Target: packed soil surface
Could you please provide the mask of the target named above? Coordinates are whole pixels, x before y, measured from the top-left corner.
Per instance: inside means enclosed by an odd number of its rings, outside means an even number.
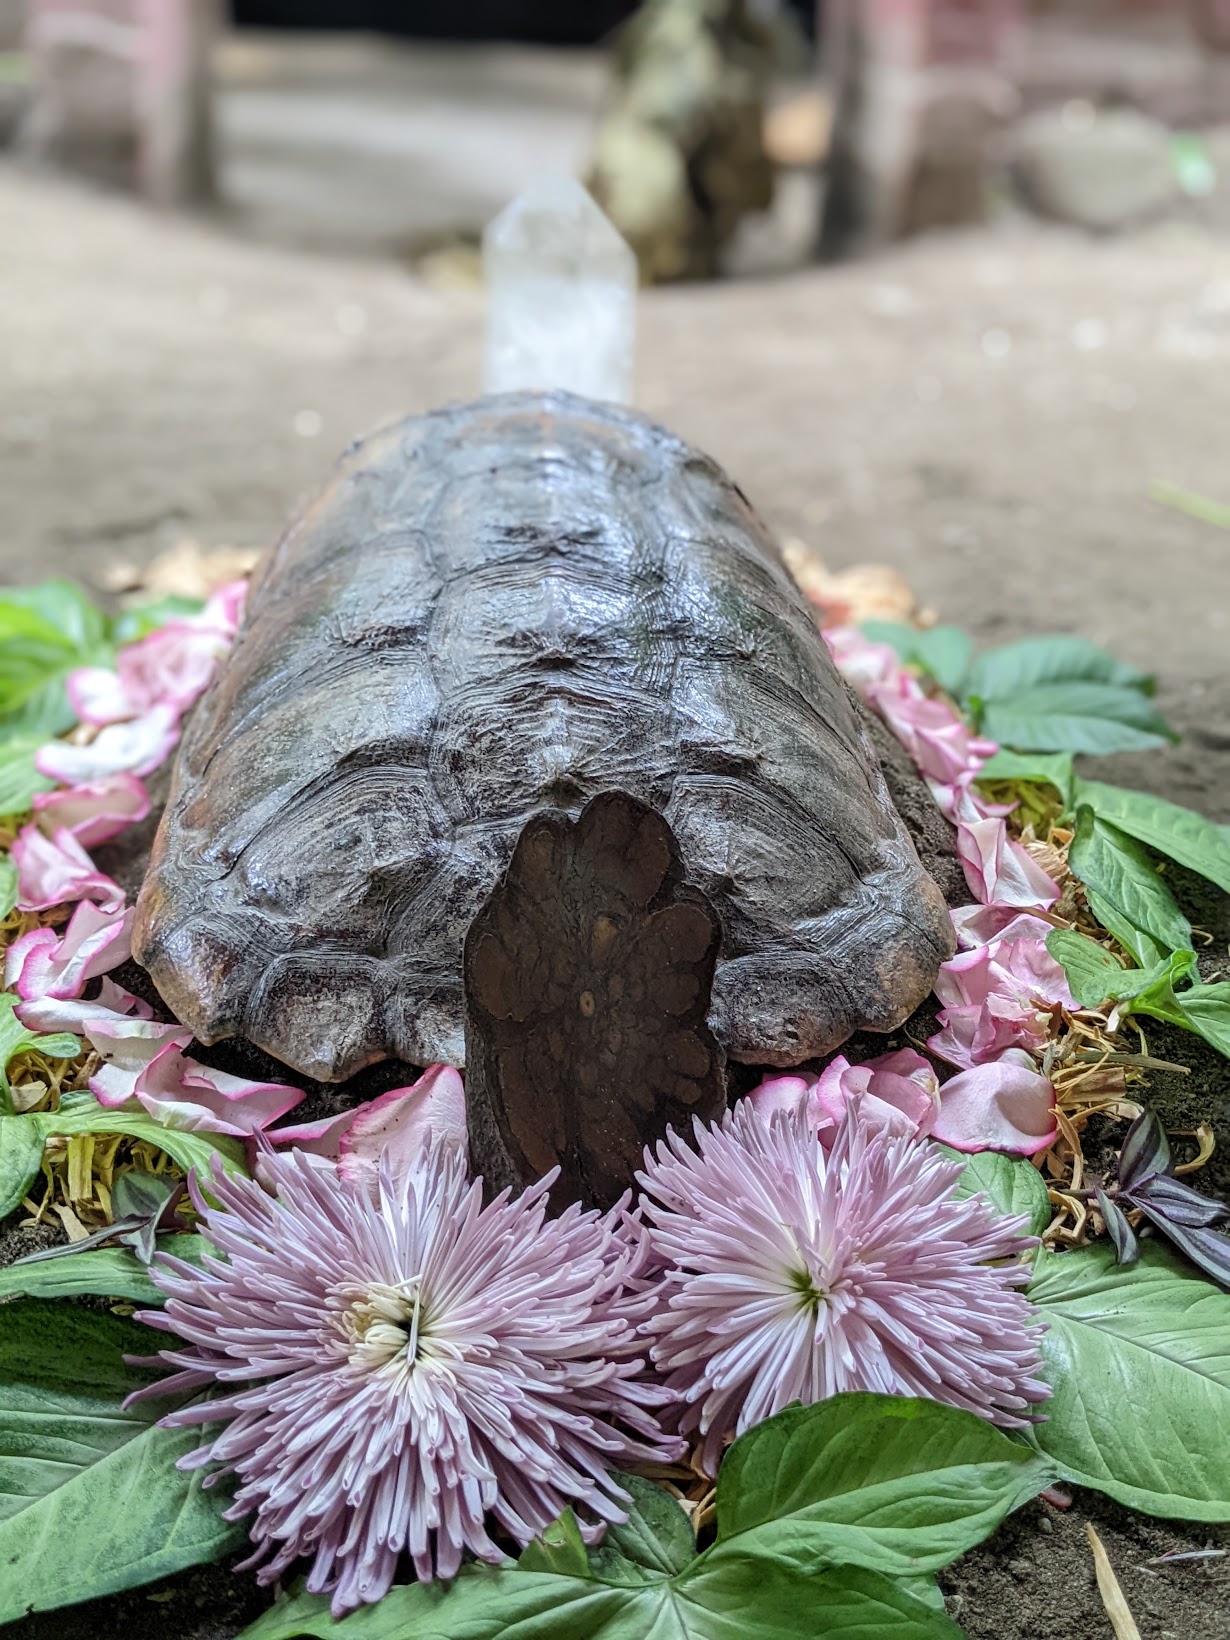
[[[1230,502],[1225,430],[1230,416],[1230,243],[1167,228],[1101,244],[1050,230],[1011,228],[921,242],[868,264],[765,281],[651,292],[643,300],[637,403],[721,459],[777,530],[817,547],[834,568],[867,561],[896,565],[925,602],[987,644],[1041,631],[1078,631],[1158,675],[1158,702],[1184,737],[1175,748],[1100,761],[1100,777],[1149,789],[1230,822],[1230,534],[1151,501],[1150,484],[1163,479]],[[119,561],[141,562],[185,537],[207,546],[266,546],[349,440],[374,424],[477,391],[481,374],[481,300],[473,289],[429,286],[394,263],[311,258],[236,241],[215,225],[155,218],[124,201],[0,169],[0,579],[18,583],[64,573],[91,582]],[[1225,1532],[1147,1520],[1080,1492],[1068,1511],[1033,1503],[943,1576],[952,1614],[975,1640],[1112,1640],[1084,1530],[1090,1520],[1102,1536],[1144,1640],[1226,1640],[1230,1635],[1230,1557],[1155,1563],[1160,1555],[1227,1545]],[[157,1586],[9,1625],[12,1640],[230,1640],[268,1601],[249,1575],[198,1568]],[[1157,1033],[1154,1050],[1193,1064],[1193,1077],[1158,1079],[1156,1090],[1170,1119],[1230,1126],[1226,1060]],[[1225,906],[1184,882],[1181,895],[1226,954]],[[1209,1176],[1224,1191],[1230,1178],[1222,1163]],[[11,1235],[0,1258],[19,1256]]]

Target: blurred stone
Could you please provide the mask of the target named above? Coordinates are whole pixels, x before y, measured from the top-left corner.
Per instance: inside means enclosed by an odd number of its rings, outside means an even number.
[[[559,388],[594,398],[626,403],[631,397],[634,358],[637,269],[635,255],[583,187],[573,179],[562,175],[541,177],[489,224],[483,238],[483,262],[489,304],[484,388],[488,392]]]
[[[1029,201],[1039,212],[1066,223],[1094,230],[1109,231],[1166,209],[1181,197],[1172,159],[1170,132],[1163,124],[1129,109],[1095,110],[1089,118],[1076,121],[1068,109],[1040,112],[1022,121],[1014,136],[1014,170]]]

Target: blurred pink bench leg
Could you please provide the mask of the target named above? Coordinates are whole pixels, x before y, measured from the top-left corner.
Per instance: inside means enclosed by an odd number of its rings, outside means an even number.
[[[21,140],[27,152],[38,159],[137,190],[161,205],[189,205],[208,200],[214,193],[210,109],[210,54],[221,16],[218,0],[30,0],[26,40],[33,67],[34,95]]]

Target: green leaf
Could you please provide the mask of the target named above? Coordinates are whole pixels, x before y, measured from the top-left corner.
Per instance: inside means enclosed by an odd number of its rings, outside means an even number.
[[[1025,1216],[1028,1234],[1040,1235],[1050,1222],[1053,1215],[1046,1184],[1038,1170],[1027,1160],[991,1151],[967,1155],[940,1144],[940,1149],[952,1160],[964,1163],[964,1169],[952,1193],[959,1199],[982,1191],[1004,1216]]]
[[[1115,660],[1111,655],[1084,639],[1070,635],[1051,635],[1027,638],[983,652],[976,659],[970,673],[966,693],[983,701],[1011,701],[1026,691],[1049,684],[1087,682],[1127,688],[1148,694],[1152,690],[1152,679],[1137,669]]]
[[[1087,889],[1089,905],[1095,916],[1132,954],[1143,967],[1153,966],[1174,951],[1192,949],[1192,929],[1143,846],[1117,827],[1097,816],[1088,803],[1077,807],[1075,831],[1069,852],[1070,868]]]
[[[573,1511],[569,1508],[526,1547],[518,1561],[518,1567],[521,1571],[590,1579],[591,1571],[588,1552],[579,1530]]]
[[[636,1475],[621,1474],[619,1480],[634,1500],[627,1522],[609,1527],[601,1545],[590,1553],[591,1561],[600,1574],[608,1565],[611,1557],[617,1555],[630,1564],[656,1575],[670,1577],[683,1570],[696,1555],[695,1535],[687,1515],[676,1499],[654,1483]]]
[[[16,868],[10,856],[0,857],[0,919],[8,916],[15,906],[17,897],[18,881]]]
[[[111,623],[110,637],[116,645],[126,645],[146,636],[174,619],[180,619],[200,612],[205,607],[202,599],[177,595],[170,595],[135,607],[118,614]]]
[[[105,618],[78,586],[59,579],[35,587],[9,590],[0,601],[0,739],[22,737],[40,744],[75,721],[65,690],[65,679],[77,666],[109,664],[114,653],[107,640]]]
[[[0,1221],[19,1207],[40,1174],[44,1149],[44,1135],[31,1115],[0,1114]]]
[[[129,1248],[103,1248],[25,1264],[21,1260],[0,1270],[0,1300],[20,1296],[45,1299],[95,1295],[161,1306],[166,1298],[152,1280],[148,1271]],[[209,1245],[203,1237],[195,1234],[173,1234],[158,1239],[158,1251],[198,1263]]]
[[[1084,640],[1067,635],[1027,639],[983,653],[974,662],[966,688],[966,701],[978,716],[980,728],[990,737],[1019,751],[1104,753],[1158,745],[1176,737],[1148,700],[1153,680]]]
[[[1221,982],[1212,985],[1194,984],[1175,998],[1184,1025],[1200,1035],[1223,1054],[1230,1058],[1230,983]]]
[[[194,1170],[207,1179],[215,1155],[226,1172],[247,1172],[243,1142],[233,1137],[179,1130],[162,1124],[145,1112],[105,1109],[91,1094],[77,1093],[64,1096],[57,1111],[0,1116],[0,1218],[15,1210],[37,1176],[46,1139],[53,1136],[70,1136],[77,1133],[106,1134],[118,1133],[157,1145],[186,1171]]]
[[[862,630],[870,640],[890,645],[905,664],[919,667],[932,677],[949,695],[958,695],[969,668],[973,650],[972,638],[960,628],[947,624],[922,630],[902,623],[871,620],[862,623]]]
[[[27,611],[39,617],[55,630],[64,643],[76,650],[89,652],[104,647],[107,637],[107,618],[80,586],[61,577],[32,586],[6,589],[0,600],[0,620],[11,610]]]
[[[124,1353],[150,1353],[148,1330],[105,1313],[35,1300],[19,1300],[5,1307],[0,1332],[0,1604],[0,1623],[125,1589],[222,1555],[242,1540],[244,1531],[220,1519],[226,1496],[202,1491],[200,1474],[184,1475],[174,1465],[200,1443],[198,1429],[170,1432],[154,1428],[154,1421],[169,1409],[165,1398],[122,1410],[123,1398],[155,1376],[145,1369],[124,1365]]]
[[[1079,780],[1075,794],[1077,802],[1088,804],[1102,819],[1230,892],[1230,828],[1215,824],[1191,810],[1150,795],[1097,782]]]
[[[1111,953],[1087,937],[1072,930],[1056,930],[1047,936],[1047,950],[1063,966],[1070,989],[1082,1005],[1094,1008],[1107,1001],[1118,1002],[1126,1013],[1145,1013],[1181,1026],[1185,1024],[1173,987],[1196,970],[1196,956],[1191,950],[1179,950],[1149,968],[1122,967]]]
[[[1187,1024],[1180,1001],[1175,992],[1175,984],[1196,971],[1196,958],[1193,952],[1181,950],[1148,970],[1128,970],[1116,998],[1126,1013],[1144,1013],[1181,1027]]]
[[[0,816],[24,815],[30,808],[33,794],[51,789],[53,782],[36,772],[34,758],[39,747],[51,736],[43,733],[6,733],[4,724],[0,720]]]
[[[717,1549],[700,1557],[675,1581],[624,1589],[581,1579],[512,1569],[467,1568],[450,1584],[399,1586],[378,1603],[337,1622],[329,1617],[327,1598],[300,1594],[273,1607],[237,1640],[296,1640],[303,1635],[325,1640],[960,1640],[961,1631],[943,1615],[885,1577],[850,1567],[806,1577],[791,1566]]]
[[[1055,1389],[1043,1421],[1031,1427],[1028,1439],[1074,1482],[1094,1487],[1126,1506],[1152,1515],[1208,1522],[1230,1521],[1230,1352],[1230,1298],[1156,1242],[1141,1242],[1139,1261],[1128,1270],[1117,1267],[1113,1248],[1104,1244],[1039,1258],[1028,1294],[1049,1325],[1043,1341],[1047,1377]]]
[[[1150,491],[1151,499],[1217,527],[1230,529],[1230,507],[1213,499],[1166,481],[1156,481]]]
[[[989,1535],[1009,1511],[1043,1488],[1053,1478],[1045,1463],[1030,1463],[1027,1449],[972,1414],[923,1400],[858,1393],[839,1395],[814,1406],[788,1409],[744,1434],[727,1453],[719,1474],[717,1493],[717,1541],[814,1571],[831,1565],[856,1565],[896,1577],[936,1571]]]
[[[1066,805],[1070,805],[1075,781],[1073,758],[1071,752],[1051,753],[1023,753],[1002,749],[984,764],[978,775],[979,780],[1011,780],[1052,785],[1059,791]]]
[[[42,1036],[28,1030],[16,1017],[15,1006],[20,1000],[15,994],[3,993],[0,997],[0,1113],[10,1113],[12,1109],[11,1090],[7,1074],[8,1067],[14,1057],[27,1049],[34,1048],[51,1058],[74,1058],[83,1051],[80,1039],[65,1033]]]
[[[1128,973],[1111,953],[1091,939],[1072,930],[1056,930],[1047,936],[1046,943],[1049,954],[1062,965],[1070,991],[1086,1007],[1097,1007],[1109,998]]]
[[[32,1119],[39,1124],[44,1137],[67,1136],[78,1133],[117,1133],[150,1142],[164,1151],[186,1171],[196,1169],[203,1179],[208,1177],[213,1157],[219,1157],[225,1171],[246,1172],[244,1147],[239,1138],[181,1130],[164,1125],[143,1111],[133,1111],[103,1108],[91,1095],[76,1095],[63,1100],[57,1112],[35,1113]]]
[[[944,1613],[946,1609],[944,1596],[935,1575],[897,1579],[898,1586],[918,1600],[940,1613]]]
[[[989,738],[1023,751],[1103,754],[1156,747],[1178,738],[1148,699],[1139,689],[1089,681],[1062,681],[1019,690],[1006,699],[984,700],[980,728]]]

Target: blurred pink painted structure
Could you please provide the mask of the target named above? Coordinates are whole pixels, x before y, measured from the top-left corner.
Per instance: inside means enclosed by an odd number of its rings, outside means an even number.
[[[29,0],[26,33],[34,95],[21,140],[28,153],[136,188],[155,203],[171,206],[203,202],[213,194],[212,136],[210,114],[210,51],[220,23],[220,0]]]
[[[840,255],[876,247],[917,229],[976,220],[984,213],[987,165],[999,130],[1020,111],[1074,97],[1121,98],[1178,127],[1223,123],[1230,113],[1230,0],[820,0],[820,31],[825,73],[838,109],[822,240],[825,254]],[[1161,60],[1186,38],[1205,60],[1205,79],[1178,64],[1169,79]],[[1149,39],[1159,42],[1158,70],[1141,76]]]
[[[828,0],[822,9],[822,42],[837,115],[821,249],[834,256],[869,249],[920,228],[975,220],[982,214],[987,156],[992,133],[1016,113],[1015,61],[1028,11],[1026,0]]]

